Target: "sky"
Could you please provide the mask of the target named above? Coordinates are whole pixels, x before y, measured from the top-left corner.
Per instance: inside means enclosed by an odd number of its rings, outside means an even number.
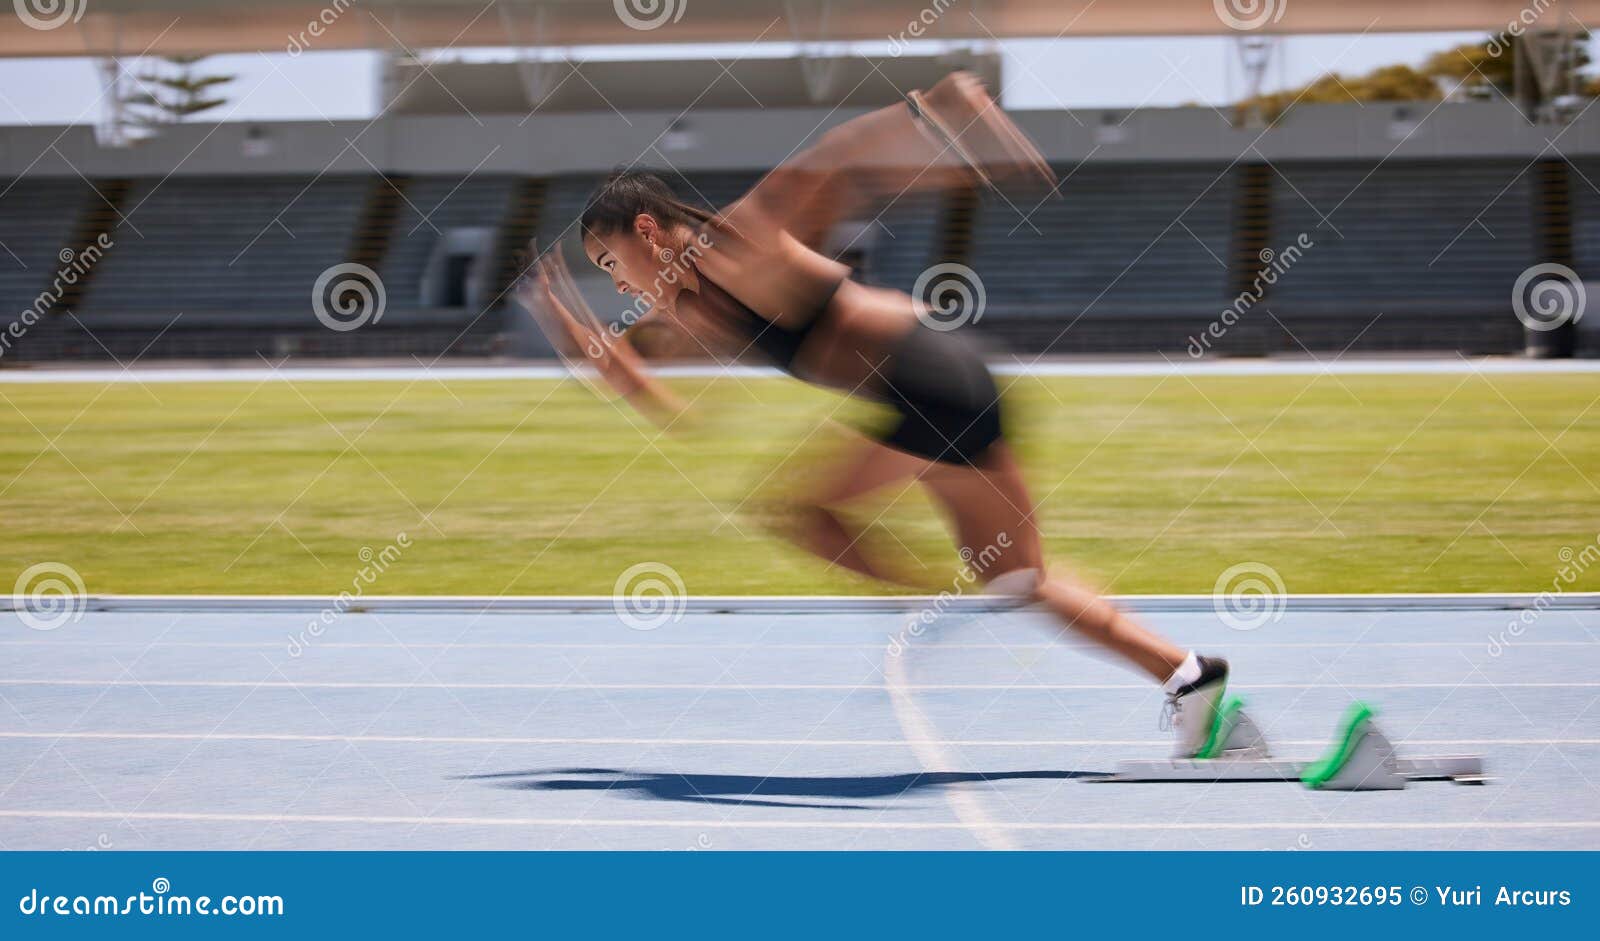
[[[1193,103],[1219,105],[1238,100],[1245,88],[1236,47],[1230,37],[1176,37],[1021,40],[1001,42],[1004,106],[1015,109],[1170,107]],[[378,112],[378,55],[365,52],[308,52],[292,57],[287,54],[220,55],[207,60],[207,73],[238,76],[225,90],[230,100],[225,120],[365,119]],[[1331,70],[1351,75],[1394,63],[1419,64],[1433,52],[1485,37],[1476,33],[1365,34],[1284,37],[1263,90],[1299,86]],[[94,62],[86,59],[0,59],[0,125],[93,123],[99,115],[100,78]],[[759,50],[740,44],[663,47],[582,47],[570,51],[574,58],[712,56],[727,61],[743,55],[793,55],[792,43],[764,43]],[[493,58],[507,55],[505,50],[463,50],[450,53],[459,58]],[[886,44],[859,44],[865,55],[883,54]]]

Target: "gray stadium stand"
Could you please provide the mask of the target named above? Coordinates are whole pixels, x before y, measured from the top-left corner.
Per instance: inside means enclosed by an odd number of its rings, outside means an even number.
[[[1573,162],[1570,186],[1575,268],[1580,275],[1591,281],[1600,281],[1600,159]],[[1600,304],[1600,298],[1591,297],[1591,303]]]
[[[874,212],[874,232],[869,234],[870,247],[867,253],[864,275],[869,282],[906,291],[910,290],[921,273],[936,261],[937,237],[942,225],[943,200],[939,194],[917,193],[899,197]]]
[[[1233,186],[1226,166],[1130,164],[1056,168],[1061,179],[1060,198],[1040,202],[1043,193],[989,194],[982,198],[971,265],[984,283],[988,302],[979,327],[1021,348],[1060,352],[1181,348],[1184,331],[1215,315],[1224,296]]]
[[[48,288],[62,263],[58,254],[64,249],[78,249],[70,241],[78,215],[94,196],[88,184],[78,179],[24,179],[0,180],[0,306],[0,314],[8,320],[33,304],[40,292]]]
[[[491,235],[498,230],[511,202],[516,181],[513,177],[484,177],[460,179],[426,177],[411,179],[389,231],[386,251],[378,270],[387,290],[389,308],[398,311],[438,306],[460,308],[464,310],[450,319],[464,321],[482,307],[469,301],[490,302],[493,295],[478,297],[475,289],[462,298],[459,291],[444,291],[447,300],[460,302],[430,306],[422,292],[424,275],[440,241],[451,232],[467,229],[486,229]],[[480,286],[485,286],[484,272],[475,272]]]
[[[137,181],[124,209],[129,221],[117,231],[117,244],[99,267],[79,315],[94,326],[162,326],[181,314],[187,328],[194,324],[222,327],[294,327],[311,318],[309,299],[317,276],[347,253],[367,182],[366,178],[325,176],[319,179],[234,177],[150,179]]]
[[[1511,285],[1542,250],[1535,173],[1521,160],[1291,161],[1250,165],[1138,162],[1060,166],[1060,198],[1040,202],[1043,193],[915,194],[895,198],[835,242],[854,241],[850,259],[865,281],[908,290],[928,266],[951,260],[976,269],[988,296],[978,331],[1019,352],[1183,352],[1251,282],[1266,248],[1279,255],[1303,234],[1312,243],[1243,314],[1215,350],[1226,354],[1397,349],[1503,353],[1523,348],[1522,326],[1509,314]],[[506,175],[393,177],[394,191],[378,176],[171,177],[118,181],[118,207],[111,210],[79,179],[27,179],[13,183],[0,202],[0,292],[19,312],[49,283],[59,251],[120,210],[127,218],[81,293],[67,304],[83,324],[58,316],[8,353],[9,361],[146,356],[485,355],[510,348],[521,317],[501,296],[512,252],[534,230],[542,247],[562,240],[582,289],[597,313],[615,318],[628,306],[578,252],[575,224],[601,173],[535,179]],[[313,284],[328,267],[360,257],[379,271],[388,295],[383,322],[350,333],[327,330],[311,314]],[[1600,270],[1600,167],[1589,160],[1570,169],[1571,259],[1581,274]],[[749,189],[762,173],[752,170],[663,174],[688,201],[720,207]]]
[[[1437,348],[1499,353],[1520,345],[1521,328],[1508,308],[1513,284],[1521,271],[1534,261],[1529,164],[1525,161],[1392,162],[1379,165],[1344,162],[1295,163],[1277,166],[1273,192],[1274,226],[1270,244],[1279,249],[1304,232],[1314,244],[1269,293],[1268,308],[1300,342],[1317,349]]]

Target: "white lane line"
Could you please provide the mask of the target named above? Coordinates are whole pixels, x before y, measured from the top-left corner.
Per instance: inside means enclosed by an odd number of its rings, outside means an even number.
[[[889,693],[893,712],[910,748],[925,773],[954,770],[960,766],[937,741],[937,733],[910,695],[902,656],[886,655],[883,670],[884,684]],[[974,792],[975,783],[957,782],[942,788],[941,793],[958,819],[966,823],[980,843],[988,849],[1005,850],[1018,849],[1017,845],[1004,831],[997,829]]]
[[[728,596],[690,595],[680,599],[683,613],[710,616],[733,616],[748,614],[808,616],[824,613],[904,615],[936,604],[948,613],[1015,611],[1015,600],[1004,596],[966,595],[952,599],[935,596],[893,595],[742,595]],[[1362,611],[1379,611],[1398,615],[1420,612],[1500,612],[1533,610],[1600,611],[1600,592],[1530,593],[1293,594],[1271,596],[1293,614]],[[474,596],[470,595],[363,595],[355,616],[366,613],[451,614],[542,614],[593,615],[614,618],[614,599],[607,595]],[[335,597],[311,595],[91,595],[82,598],[85,614],[138,613],[316,614],[339,601]],[[1142,613],[1182,613],[1215,616],[1214,598],[1208,594],[1107,595],[1112,602]],[[0,612],[25,608],[26,599],[0,594]]]
[[[1133,747],[1170,747],[1170,739],[1041,739],[1033,740],[906,738],[884,739],[826,739],[543,737],[356,735],[280,733],[233,733],[77,731],[48,732],[24,731],[0,731],[0,740],[15,739],[134,741],[304,742],[398,744],[450,744],[594,746],[867,747],[877,748],[903,746],[1020,748],[1120,746]],[[1600,738],[1475,738],[1471,739],[1406,739],[1402,746],[1600,746]],[[1292,746],[1322,746],[1328,743],[1323,739],[1273,739],[1273,744]],[[936,762],[938,772],[952,770],[945,762]]]
[[[1088,377],[1368,375],[1543,374],[1582,374],[1600,371],[1600,362],[1580,359],[1538,360],[1518,357],[1354,358],[1334,362],[1293,358],[1271,358],[1260,360],[1176,361],[1148,359],[1049,360],[1025,363],[1005,356],[990,359],[991,368],[996,374],[1056,377]],[[523,365],[389,366],[313,365],[268,370],[259,366],[223,367],[184,366],[119,369],[112,367],[30,368],[0,372],[0,384],[110,383],[327,382],[376,381],[498,381],[561,380],[571,375],[561,363],[535,360]],[[733,376],[748,380],[783,378],[785,374],[773,367],[682,364],[656,367],[653,372],[667,378],[713,378]]]
[[[0,810],[0,819],[129,820],[159,822],[395,825],[399,826],[576,827],[625,829],[644,828],[747,830],[884,830],[941,831],[970,829],[967,823],[959,821],[839,821],[691,819],[635,819],[352,815],[328,814],[277,814],[139,811],[134,812],[69,810]],[[1466,821],[1251,822],[998,822],[994,825],[1009,831],[1130,831],[1379,830],[1600,830],[1600,820]]]
[[[429,683],[362,681],[271,681],[119,679],[0,678],[0,687],[52,687],[245,688],[410,690],[415,689],[541,691],[692,691],[739,692],[747,690],[778,691],[881,691],[883,687],[872,684],[804,684],[602,683]],[[1250,683],[1247,689],[1313,690],[1317,689],[1360,690],[1449,689],[1478,688],[1503,689],[1600,689],[1600,681],[1572,682],[1498,682],[1468,683],[1446,682],[1372,683],[1354,681],[1346,683]],[[995,684],[909,684],[903,688],[918,691],[1148,691],[1149,684],[1015,684],[999,683]]]
[[[546,650],[645,650],[653,652],[715,650],[845,650],[884,651],[887,643],[687,643],[683,642],[645,643],[489,642],[469,643],[433,642],[316,642],[317,649],[373,649],[412,650],[425,649]],[[203,641],[115,639],[97,640],[27,639],[23,640],[0,640],[0,646],[17,647],[84,648],[156,648],[283,649],[283,641]],[[1031,643],[939,643],[940,650],[1100,650],[1097,644],[1062,642]],[[1485,647],[1485,641],[1362,642],[1359,649],[1382,648],[1465,649]],[[1230,650],[1279,649],[1348,649],[1349,642],[1230,642]],[[1600,640],[1528,641],[1517,639],[1516,647],[1600,647]],[[1183,646],[1182,637],[1173,641]]]

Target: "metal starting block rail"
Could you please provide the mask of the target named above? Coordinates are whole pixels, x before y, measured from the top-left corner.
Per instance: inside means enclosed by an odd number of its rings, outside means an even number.
[[[1363,702],[1354,705],[1343,721],[1332,750],[1318,761],[1273,758],[1259,729],[1244,712],[1240,700],[1231,696],[1219,710],[1217,733],[1205,754],[1212,756],[1187,759],[1129,760],[1120,762],[1114,774],[1094,780],[1115,783],[1152,782],[1235,782],[1298,781],[1313,789],[1352,791],[1403,789],[1411,781],[1448,780],[1464,784],[1482,784],[1487,780],[1482,756],[1457,756],[1401,758],[1373,721],[1373,710]]]

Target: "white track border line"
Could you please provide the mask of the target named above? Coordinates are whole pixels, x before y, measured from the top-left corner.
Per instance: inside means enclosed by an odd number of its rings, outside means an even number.
[[[1330,362],[1298,358],[1255,360],[1218,360],[1183,362],[1171,360],[1049,361],[1025,363],[1012,358],[992,358],[989,365],[996,374],[1056,377],[1271,376],[1525,374],[1600,374],[1600,360],[1536,360],[1507,356],[1470,359],[1460,357],[1359,359]],[[531,361],[519,364],[429,366],[302,366],[268,370],[253,365],[236,367],[144,367],[139,369],[30,367],[0,370],[0,384],[125,383],[279,382],[440,381],[487,381],[558,380],[571,376],[563,365],[549,361]],[[654,373],[666,378],[784,378],[784,374],[772,367],[679,365],[659,367]]]
[[[420,736],[265,733],[138,732],[77,730],[73,731],[0,731],[0,740],[181,741],[397,744],[448,744],[514,746],[764,747],[785,748],[808,747],[828,748],[859,747],[1001,748],[1140,747],[1163,747],[1171,744],[1169,739],[1134,740],[1066,739],[941,739],[914,737],[887,739],[808,739],[543,737],[491,736]],[[1407,739],[1405,746],[1452,747],[1483,746],[1600,746],[1600,738],[1544,739],[1495,738],[1491,739]],[[1325,747],[1327,738],[1302,740],[1274,739],[1276,745]],[[942,761],[932,762],[940,772],[952,769]]]
[[[368,642],[326,642],[318,639],[317,649],[370,650],[526,650],[647,651],[657,655],[676,652],[689,653],[711,650],[752,651],[804,651],[837,650],[884,651],[885,643],[770,643],[751,641],[740,643],[663,642],[658,644],[586,642],[471,642],[421,641],[406,643]],[[122,647],[239,650],[281,650],[283,641],[168,640],[163,637],[153,641],[137,638],[123,639],[0,639],[0,647],[30,647],[89,651]],[[1099,651],[1099,644],[1065,641],[1059,642],[940,644],[940,650],[1030,652],[1071,651]],[[1484,647],[1483,640],[1457,641],[1362,641],[1359,649],[1455,649]],[[1231,649],[1270,650],[1297,649],[1344,649],[1350,647],[1349,641],[1299,642],[1242,642],[1230,637]],[[1600,640],[1534,641],[1518,638],[1516,644],[1520,648],[1600,648]]]
[[[480,596],[458,595],[419,596],[367,595],[347,604],[331,596],[301,595],[88,595],[81,598],[86,612],[204,613],[208,612],[319,613],[338,602],[346,613],[615,613],[617,600],[611,595],[535,596]],[[937,604],[945,611],[980,613],[1006,611],[1033,613],[1034,607],[1020,607],[1009,596],[802,596],[748,595],[744,596],[690,596],[680,599],[686,614],[798,613],[905,613]],[[1289,611],[1532,610],[1600,610],[1600,591],[1556,594],[1528,592],[1522,593],[1304,594],[1269,596]],[[1108,595],[1112,602],[1139,612],[1214,612],[1217,599],[1210,594]],[[0,593],[0,613],[23,608],[27,599]]]
[[[338,814],[276,814],[137,811],[15,810],[0,810],[0,819],[43,819],[231,823],[396,825],[401,826],[566,827],[576,826],[622,829],[649,828],[742,830],[941,831],[970,829],[963,821],[834,821],[695,819],[572,819],[566,818],[342,815]],[[1005,822],[1002,826],[1011,831],[1151,831],[1368,830],[1600,830],[1600,820],[1493,821],[1446,821],[1145,822]]]
[[[911,749],[924,773],[954,771],[959,765],[937,739],[937,731],[927,719],[911,694],[911,685],[907,683],[903,656],[886,655],[883,669],[884,685],[889,694],[893,713],[905,737],[905,745]],[[1020,848],[1005,830],[997,825],[984,810],[972,784],[954,782],[939,790],[957,818],[966,824],[981,845],[990,850],[1014,850]]]
[[[284,681],[66,678],[26,678],[0,677],[0,687],[85,687],[307,689],[557,691],[699,691],[744,692],[752,690],[771,691],[873,691],[882,688],[879,683],[574,683],[345,681],[289,680]],[[1301,690],[1520,689],[1600,689],[1600,681],[1512,682],[1403,682],[1369,683],[1359,681],[1342,683],[1251,682],[1248,690]],[[901,689],[919,691],[988,691],[992,692],[1085,691],[1150,691],[1150,683],[1079,683],[1045,684],[1000,683],[946,683],[938,684],[905,684]]]

